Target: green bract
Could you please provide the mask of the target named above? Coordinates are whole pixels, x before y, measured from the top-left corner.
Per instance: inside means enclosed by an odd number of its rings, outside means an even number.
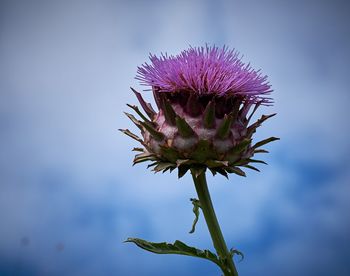
[[[257,170],[251,163],[266,163],[252,158],[255,154],[267,152],[259,147],[279,138],[272,137],[256,143],[252,142],[254,131],[266,120],[274,115],[263,116],[254,123],[250,123],[252,116],[262,102],[255,103],[239,96],[202,95],[186,92],[173,92],[169,93],[154,91],[155,100],[158,107],[157,113],[150,104],[145,102],[140,93],[132,89],[140,103],[145,113],[144,115],[137,106],[129,105],[139,117],[138,119],[126,112],[126,116],[141,130],[141,138],[126,129],[120,130],[144,146],[133,150],[141,152],[135,156],[134,164],[149,161],[153,162],[147,166],[152,167],[155,172],[178,169],[178,176],[182,177],[189,169],[195,170],[198,175],[208,169],[214,174],[218,173],[226,176],[230,173],[246,176],[242,168]],[[253,105],[253,110],[248,114]]]

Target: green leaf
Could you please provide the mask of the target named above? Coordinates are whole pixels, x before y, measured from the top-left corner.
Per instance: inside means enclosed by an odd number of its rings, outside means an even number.
[[[246,164],[248,165],[243,165],[243,167],[247,168],[260,172],[260,170],[253,166]]]
[[[264,145],[273,141],[280,140],[280,138],[275,137],[272,137],[265,139],[261,141],[260,141],[253,146],[254,149],[258,148]]]
[[[147,166],[147,169],[157,165],[158,163],[159,165],[159,161],[156,161],[152,163]]]
[[[205,259],[213,262],[222,268],[222,264],[216,254],[213,253],[208,250],[201,250],[194,247],[191,247],[180,241],[176,240],[173,244],[164,242],[160,243],[149,242],[141,239],[135,238],[129,238],[124,242],[131,242],[135,244],[139,247],[150,252],[158,254],[176,254],[196,257]]]
[[[141,123],[140,125],[140,121],[138,121],[132,114],[125,112],[124,113],[137,127],[142,131],[143,129]]]
[[[254,155],[256,153],[270,153],[266,150],[262,149],[255,149],[254,151]]]
[[[135,157],[133,161],[133,165],[135,165],[135,164],[147,161],[156,161],[157,159],[155,155],[151,153],[145,152],[146,153],[142,153],[135,155]]]
[[[234,173],[240,176],[246,177],[246,175],[244,171],[237,167],[231,166],[232,167],[228,167],[224,169],[229,173]]]
[[[248,158],[250,159],[246,159],[251,163],[259,163],[267,165],[267,163],[266,162],[261,160],[252,159]]]
[[[254,108],[250,115],[247,119],[247,125],[258,108],[262,103],[264,101],[260,101],[256,103]]]
[[[190,199],[193,205],[193,213],[195,214],[195,218],[192,225],[192,228],[189,233],[191,234],[195,232],[195,227],[198,221],[199,217],[199,208],[201,208],[200,201],[198,199],[192,198]]]
[[[217,173],[215,170],[215,168],[209,168],[209,169],[211,172],[214,177]]]
[[[215,168],[215,171],[220,174],[227,178],[228,180],[228,175],[226,171],[224,170],[227,168]]]
[[[268,119],[276,115],[276,113],[268,115],[262,115],[260,119],[259,119],[254,123],[247,128],[247,136],[251,136],[262,123]]]
[[[165,162],[161,162],[153,169],[153,171],[157,172],[169,169],[170,167],[174,167],[175,165],[172,163]]]
[[[129,130],[127,129],[119,129],[119,131],[123,132],[123,133],[137,141],[141,143],[142,144],[143,144],[143,140]]]
[[[127,104],[127,106],[134,110],[144,121],[150,124],[152,124],[152,123],[149,119],[145,117],[136,105],[133,105]]]

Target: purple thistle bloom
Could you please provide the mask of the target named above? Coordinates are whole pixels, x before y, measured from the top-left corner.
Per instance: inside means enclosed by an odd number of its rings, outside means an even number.
[[[261,147],[280,138],[272,137],[253,143],[253,135],[263,122],[277,114],[263,115],[255,122],[251,123],[254,113],[261,104],[270,105],[273,99],[266,96],[272,92],[266,75],[252,69],[249,64],[244,64],[236,51],[223,48],[205,46],[205,47],[190,48],[175,56],[162,55],[158,57],[150,54],[151,65],[146,63],[138,67],[136,79],[140,80],[142,85],[151,86],[157,109],[153,109],[152,105],[144,100],[141,94],[131,87],[145,114],[135,105],[127,104],[138,116],[128,113],[124,113],[141,131],[140,137],[127,129],[119,129],[143,146],[132,149],[140,153],[135,155],[134,164],[151,161],[147,167],[156,172],[163,172],[177,170],[179,179],[188,172],[191,172],[199,199],[191,199],[196,217],[190,233],[194,233],[200,208],[203,212],[217,255],[207,250],[201,250],[191,247],[177,240],[174,244],[149,242],[138,238],[129,238],[126,242],[132,242],[141,248],[157,254],[176,254],[193,256],[207,259],[218,265],[226,276],[239,276],[232,259],[234,254],[243,255],[239,251],[227,248],[214,212],[206,182],[206,172],[210,171],[213,175],[220,174],[226,177],[230,174],[246,176],[244,169],[259,170],[254,163],[266,164],[263,160],[252,158],[257,154],[269,152]]]
[[[234,50],[230,50],[226,47],[221,48],[208,46],[195,48],[191,47],[175,56],[163,54],[159,57],[151,54],[150,56],[151,64],[146,63],[138,67],[136,79],[140,81],[142,85],[146,85],[151,86],[160,92],[194,92],[201,95],[206,94],[214,94],[220,96],[239,96],[253,102],[261,101],[266,104],[271,103],[271,98],[265,96],[274,90],[272,90],[266,75],[262,75],[259,70],[255,71],[249,64],[244,64],[239,56],[238,52]]]
[[[125,134],[142,144],[144,148],[136,150],[143,152],[135,156],[134,163],[153,161],[150,167],[154,166],[155,171],[171,170],[178,168],[179,176],[184,175],[189,169],[202,171],[208,169],[214,174],[219,173],[226,176],[230,173],[245,175],[240,166],[256,170],[249,162],[264,162],[251,159],[256,153],[262,153],[267,151],[258,148],[278,138],[271,137],[253,145],[253,135],[263,122],[274,115],[264,115],[255,122],[251,123],[252,116],[261,104],[269,105],[272,99],[265,96],[272,91],[266,76],[252,69],[249,64],[245,65],[241,60],[238,53],[225,47],[221,48],[208,46],[197,48],[190,48],[175,56],[163,55],[159,58],[153,55],[150,56],[152,64],[145,64],[138,68],[137,78],[142,84],[151,86],[158,111],[154,110],[150,103],[145,102],[140,93],[132,89],[146,114],[148,118],[139,110],[137,106],[129,105],[140,117],[141,121],[131,114],[125,113],[141,131],[142,139],[128,130],[122,130]]]

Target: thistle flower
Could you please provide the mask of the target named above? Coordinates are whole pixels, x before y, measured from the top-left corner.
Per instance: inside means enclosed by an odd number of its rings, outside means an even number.
[[[245,173],[241,168],[246,168],[257,170],[251,163],[266,163],[252,158],[257,153],[267,152],[260,147],[278,138],[272,137],[256,143],[252,143],[252,137],[257,128],[266,120],[276,114],[263,116],[255,122],[250,124],[251,118],[259,106],[272,104],[272,99],[268,96],[272,91],[266,76],[251,68],[250,64],[243,64],[238,52],[225,47],[221,48],[207,46],[198,48],[190,48],[175,56],[163,54],[159,57],[150,54],[151,64],[146,63],[138,68],[136,79],[143,85],[149,86],[153,92],[158,111],[154,110],[151,104],[145,102],[140,93],[131,88],[135,94],[147,117],[135,105],[127,105],[139,115],[142,120],[138,120],[131,114],[125,113],[141,131],[142,139],[126,129],[121,131],[140,142],[145,147],[133,149],[142,153],[135,155],[134,164],[146,161],[153,161],[148,167],[153,167],[154,172],[178,169],[178,176],[182,177],[189,169],[197,176],[208,169],[214,174],[219,173],[227,177],[228,173],[234,173],[245,177]]]
[[[191,199],[195,218],[190,234],[194,232],[199,215],[199,208],[203,212],[217,255],[207,250],[200,250],[178,241],[172,244],[150,242],[132,237],[127,240],[146,250],[160,254],[177,254],[193,256],[210,260],[220,267],[225,276],[237,276],[238,274],[232,258],[234,254],[243,255],[236,249],[228,250],[216,217],[205,178],[205,173],[208,168],[213,174],[219,173],[227,177],[229,173],[245,176],[245,172],[241,168],[259,170],[250,164],[255,163],[266,163],[252,158],[255,154],[268,152],[260,147],[279,138],[271,137],[256,143],[251,142],[256,129],[266,120],[276,114],[263,116],[254,123],[250,123],[253,115],[260,105],[271,105],[272,99],[268,96],[272,91],[266,77],[242,62],[238,53],[227,48],[207,47],[191,48],[175,56],[161,55],[162,57],[150,56],[151,64],[146,63],[138,68],[137,78],[142,84],[151,87],[158,111],[154,110],[150,103],[146,103],[140,93],[131,88],[135,94],[146,115],[143,114],[137,106],[129,105],[139,116],[141,120],[136,119],[132,114],[125,113],[141,131],[142,139],[127,129],[120,130],[140,143],[144,146],[133,150],[141,152],[135,156],[134,164],[151,161],[148,167],[152,167],[155,172],[178,169],[178,176],[181,177],[190,170],[199,199]]]

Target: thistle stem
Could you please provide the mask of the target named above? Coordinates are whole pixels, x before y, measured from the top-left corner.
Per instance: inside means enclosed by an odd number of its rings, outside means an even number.
[[[221,268],[225,276],[239,276],[235,266],[232,258],[226,244],[218,222],[212,203],[206,180],[205,171],[196,177],[193,172],[192,175],[198,197],[200,202],[201,208],[205,218],[207,225],[209,231],[212,239],[213,244],[219,257],[223,264]]]

